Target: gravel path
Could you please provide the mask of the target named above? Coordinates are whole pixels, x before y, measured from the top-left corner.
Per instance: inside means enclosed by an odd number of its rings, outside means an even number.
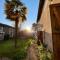
[[[28,54],[26,60],[38,60],[38,52],[36,44],[32,44],[29,48],[28,50]]]

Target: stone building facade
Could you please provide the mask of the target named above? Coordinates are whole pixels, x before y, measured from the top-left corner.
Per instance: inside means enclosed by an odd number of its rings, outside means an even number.
[[[49,50],[50,49],[54,54],[54,60],[60,60],[59,58],[60,54],[60,22],[59,24],[60,20],[60,0],[40,0],[39,9],[38,13],[37,24],[41,24],[44,26],[42,28],[44,33],[43,34],[43,44],[44,42],[47,46]]]
[[[15,28],[5,24],[0,23],[0,40],[3,40],[4,38],[4,36],[8,34],[9,36],[9,37],[13,38],[11,37],[14,37]]]

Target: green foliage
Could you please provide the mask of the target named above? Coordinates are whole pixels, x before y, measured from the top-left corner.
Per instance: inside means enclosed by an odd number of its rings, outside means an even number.
[[[5,34],[4,39],[4,40],[8,40],[10,38],[9,35],[10,34]]]
[[[42,43],[39,47],[38,45],[39,56],[40,60],[52,60],[52,56],[53,56],[51,51],[47,50],[43,45]]]
[[[13,56],[11,58],[14,60],[21,60],[25,58],[26,58],[27,52],[25,49],[21,49],[21,50],[18,51],[18,49]]]
[[[12,58],[10,59],[15,60],[22,60],[26,58],[27,54],[27,48],[30,46],[32,39],[27,39],[29,40],[17,40],[18,48],[15,48],[14,45],[14,41],[12,40],[5,41],[0,44],[0,56]]]

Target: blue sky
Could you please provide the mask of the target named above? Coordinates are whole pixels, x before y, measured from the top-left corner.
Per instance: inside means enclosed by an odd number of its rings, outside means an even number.
[[[27,27],[32,27],[32,25],[35,21],[36,22],[38,10],[39,0],[21,0],[25,5],[26,6],[28,10],[27,19],[26,21],[22,23],[22,29],[25,29]],[[6,16],[4,10],[4,6],[5,0],[0,0],[0,23],[2,23],[13,26],[14,24],[15,23],[11,21],[7,19],[6,20]]]

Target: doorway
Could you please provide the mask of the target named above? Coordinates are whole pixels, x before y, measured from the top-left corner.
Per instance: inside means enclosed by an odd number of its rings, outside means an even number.
[[[43,43],[43,31],[37,31],[37,35],[38,39],[39,42]]]
[[[51,5],[50,6],[50,10],[51,22],[52,30],[52,34],[53,46],[54,58],[54,60],[60,60],[60,4],[53,4]]]

